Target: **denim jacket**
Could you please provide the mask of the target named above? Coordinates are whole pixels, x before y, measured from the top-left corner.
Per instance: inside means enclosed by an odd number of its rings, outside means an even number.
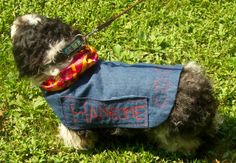
[[[171,112],[175,102],[180,77],[183,67],[182,65],[168,66],[149,64],[135,64],[131,65],[117,62],[107,62],[99,60],[95,65],[84,73],[75,83],[65,90],[58,92],[44,92],[45,98],[55,113],[66,127],[74,130],[78,130],[100,128],[111,128],[115,127],[124,128],[151,128],[159,125],[166,120]]]

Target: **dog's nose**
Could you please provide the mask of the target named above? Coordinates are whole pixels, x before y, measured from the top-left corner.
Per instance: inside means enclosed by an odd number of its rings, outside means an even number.
[[[28,15],[24,15],[17,18],[16,19],[13,23],[13,25],[11,27],[11,37],[12,39],[17,32],[17,30],[20,26],[31,25],[36,25],[42,21],[42,19],[40,18],[41,17],[35,14],[26,14]]]

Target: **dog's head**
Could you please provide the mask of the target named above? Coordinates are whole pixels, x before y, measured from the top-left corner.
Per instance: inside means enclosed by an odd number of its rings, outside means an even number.
[[[65,67],[68,60],[68,58],[63,58],[62,51],[63,48],[73,40],[76,35],[80,34],[80,31],[74,29],[70,26],[64,23],[57,19],[52,19],[44,17],[39,15],[33,14],[21,16],[16,19],[11,27],[11,36],[13,44],[13,48],[14,58],[21,77],[27,77],[37,81],[38,82],[45,79],[48,76],[56,74],[58,69]]]

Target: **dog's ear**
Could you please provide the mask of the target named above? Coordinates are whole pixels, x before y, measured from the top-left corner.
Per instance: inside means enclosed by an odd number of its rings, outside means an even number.
[[[38,32],[36,27],[27,25],[28,26],[23,26],[18,29],[17,33],[14,37],[13,42],[13,52],[17,67],[18,67],[21,78],[22,77],[27,76],[25,77],[30,77],[38,74],[42,68],[42,62],[45,56],[45,52],[48,48],[49,50],[49,46],[46,42],[46,40],[42,39],[42,35]]]
[[[70,26],[66,24],[61,22],[60,20],[56,19],[51,19],[47,18],[47,21],[46,21],[42,24],[39,26],[39,30],[38,32],[40,33],[54,42],[64,39],[66,41],[72,37],[71,32],[73,30]]]

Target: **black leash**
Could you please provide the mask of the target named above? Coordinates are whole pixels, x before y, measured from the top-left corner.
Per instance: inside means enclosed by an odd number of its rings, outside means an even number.
[[[145,0],[136,0],[136,2],[135,2],[123,11],[120,13],[114,16],[113,16],[105,22],[95,28],[89,33],[83,36],[79,35],[68,45],[63,49],[63,54],[69,58],[73,52],[77,51],[77,50],[82,48],[83,44],[88,37],[98,32],[107,27],[118,18],[128,12],[133,8],[139,4],[140,3],[144,1]]]
[[[86,39],[91,35],[98,32],[107,27],[111,25],[111,23],[115,21],[116,19],[125,14],[129,12],[129,11],[140,3],[144,1],[145,0],[136,0],[136,2],[135,3],[131,5],[126,9],[120,13],[114,16],[113,16],[105,22],[100,25],[92,30],[91,32],[86,35],[85,34],[85,39]]]

